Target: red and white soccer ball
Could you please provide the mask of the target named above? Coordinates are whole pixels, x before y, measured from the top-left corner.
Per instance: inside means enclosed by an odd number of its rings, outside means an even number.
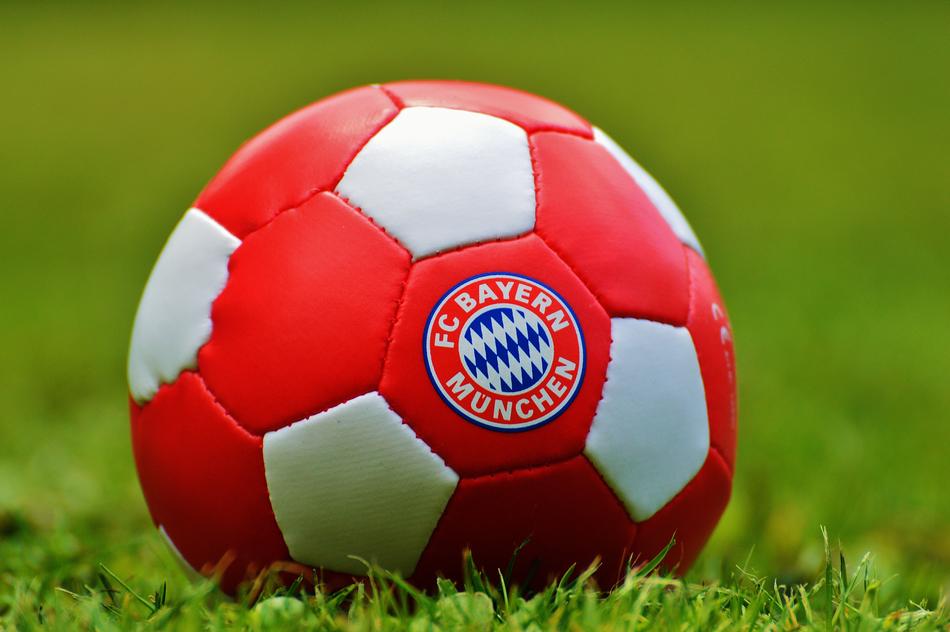
[[[484,568],[505,568],[520,545],[514,575],[542,578],[601,559],[601,582],[614,582],[627,560],[648,560],[677,535],[665,564],[682,570],[691,564],[720,517],[730,494],[736,430],[734,355],[727,316],[695,235],[665,191],[609,137],[572,112],[543,98],[499,86],[420,80],[359,88],[324,99],[285,118],[244,145],[209,184],[172,233],[148,281],[135,320],[128,367],[134,452],[142,487],[155,523],[187,564],[205,573],[225,563],[225,589],[280,561],[340,576],[365,574],[363,558],[428,585],[437,574],[459,577],[464,549]]]

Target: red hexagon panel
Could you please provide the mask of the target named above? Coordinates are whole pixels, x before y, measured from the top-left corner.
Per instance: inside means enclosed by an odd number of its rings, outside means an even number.
[[[433,450],[463,477],[540,465],[569,458],[581,452],[601,393],[609,357],[610,321],[603,309],[579,279],[539,238],[535,236],[471,247],[418,262],[412,268],[392,337],[379,390],[393,408]],[[543,412],[560,405],[559,415],[517,432],[506,432],[473,422],[472,417],[461,404],[473,404],[475,390],[468,387],[479,378],[467,376],[460,357],[458,374],[429,372],[424,338],[434,353],[441,344],[454,344],[448,337],[464,324],[451,314],[443,314],[434,319],[445,332],[427,330],[427,323],[453,287],[492,272],[489,288],[477,283],[471,291],[471,320],[508,291],[511,305],[535,303],[541,291],[525,289],[522,303],[518,303],[520,284],[501,280],[498,275],[520,276],[532,280],[524,285],[548,288],[569,308],[583,336],[584,370],[563,371],[565,379],[551,383],[562,363],[557,354],[547,368],[548,373],[534,382],[551,387],[550,393],[532,392],[523,403],[508,401],[507,413],[500,396],[497,402],[480,402],[501,421],[513,415],[512,409],[527,413],[534,408]],[[576,378],[581,381],[568,404],[558,399],[558,395],[566,396],[567,383]],[[458,356],[464,351],[460,342]]]
[[[280,428],[376,388],[396,307],[409,266],[409,254],[363,216],[330,193],[321,193],[296,209],[287,211],[246,239],[230,258],[228,283],[212,307],[212,337],[199,353],[199,369],[207,384],[236,421],[255,434]]]
[[[536,174],[538,207],[535,230],[580,276],[611,316],[634,317],[680,325],[686,322],[688,304],[688,278],[682,246],[670,227],[629,174],[601,145],[578,137],[556,133],[538,133],[531,137]]]
[[[610,586],[618,580],[633,542],[635,527],[619,501],[584,457],[580,456],[553,465],[463,480],[450,501],[418,564],[414,577],[426,581],[437,574],[456,579],[462,578],[462,550],[471,549],[475,565],[497,578],[496,569],[506,570],[516,550],[521,547],[514,561],[512,579],[520,583],[532,580],[543,583],[557,578],[575,563],[579,573],[598,558],[602,561],[596,577],[602,586]]]
[[[689,317],[687,324],[695,346],[704,383],[710,429],[710,440],[712,445],[717,448],[731,471],[734,465],[737,430],[737,389],[734,345],[731,328],[727,312],[712,275],[705,260],[691,248],[684,248],[688,259],[691,284]]]
[[[186,371],[174,384],[162,387],[151,401],[143,407],[131,404],[133,450],[142,488],[155,524],[161,526],[182,556],[195,568],[207,572],[234,555],[222,578],[223,589],[231,591],[250,574],[267,567],[272,561],[288,559],[288,552],[271,510],[264,472],[261,440],[240,428],[215,401],[197,374]]]
[[[206,212],[240,239],[260,227],[283,210],[300,204],[316,191],[332,189],[360,148],[380,129],[395,116],[398,110],[387,95],[377,87],[365,87],[347,91],[312,104],[284,118],[259,134],[239,149],[205,188],[194,205]]]
[[[383,87],[404,106],[430,106],[470,110],[506,119],[526,129],[529,133],[542,130],[553,130],[570,133],[592,138],[593,134],[590,124],[577,114],[554,102],[539,96],[507,87],[459,81],[406,81],[387,84]]]

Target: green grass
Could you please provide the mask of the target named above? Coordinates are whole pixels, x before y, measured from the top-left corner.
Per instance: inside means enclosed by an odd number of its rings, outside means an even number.
[[[210,628],[348,630],[530,630],[671,629],[944,630],[950,627],[950,609],[945,599],[934,605],[910,602],[897,609],[880,605],[883,583],[873,572],[867,555],[850,572],[843,555],[834,560],[825,533],[825,569],[822,577],[812,584],[787,585],[754,576],[745,567],[732,570],[722,582],[697,585],[653,572],[663,554],[640,569],[630,570],[622,582],[605,594],[591,580],[595,567],[579,572],[570,571],[542,591],[524,594],[506,584],[503,574],[493,575],[478,572],[469,557],[464,586],[441,580],[437,591],[422,592],[395,575],[372,568],[367,581],[333,592],[307,588],[299,581],[285,587],[272,582],[233,601],[221,600],[212,581],[196,582],[172,597],[164,580],[149,594],[142,594],[109,568],[100,565],[93,584],[73,590],[58,586],[58,599],[34,603],[29,592],[13,596],[21,610],[34,608],[36,615],[17,620],[19,629],[72,630],[79,626],[96,630],[143,629],[206,629]]]
[[[617,6],[524,5],[327,7],[26,4],[0,4],[0,466],[0,627],[127,625],[149,614],[125,589],[104,596],[100,562],[143,596],[167,584],[166,605],[149,621],[169,627],[258,626],[280,606],[246,607],[186,581],[150,525],[131,462],[125,405],[124,358],[133,311],[149,268],[176,219],[239,142],[289,110],[353,84],[412,77],[455,77],[511,84],[550,96],[578,110],[616,137],[673,192],[701,237],[733,316],[740,378],[740,437],[734,502],[686,584],[642,576],[602,600],[582,585],[524,602],[492,596],[492,621],[516,627],[594,625],[682,627],[757,624],[827,623],[828,585],[836,624],[897,625],[924,619],[946,627],[946,615],[929,615],[950,588],[950,495],[947,490],[950,407],[950,290],[950,175],[947,171],[950,5],[939,3],[646,4]],[[355,627],[409,623],[400,600],[387,591],[334,605],[312,595],[295,617],[336,622],[351,607]],[[836,555],[827,582],[822,523],[851,562],[871,551],[872,597],[856,564],[843,581]],[[488,611],[483,597],[427,599],[412,611],[422,629],[458,602]]]

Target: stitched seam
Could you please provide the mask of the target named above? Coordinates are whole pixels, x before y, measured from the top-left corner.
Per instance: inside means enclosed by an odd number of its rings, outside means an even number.
[[[529,156],[532,166],[532,182],[534,189],[535,206],[534,213],[535,222],[534,220],[532,227],[523,232],[512,235],[501,236],[490,239],[464,243],[421,256],[417,257],[410,251],[413,264],[430,259],[433,259],[470,248],[499,243],[512,242],[522,238],[534,235],[538,206],[538,195],[537,172],[534,166],[534,160],[532,156],[532,147],[528,141]],[[349,200],[336,194],[348,204]],[[386,232],[381,226],[380,229]]]
[[[201,373],[201,354],[214,340],[215,311],[219,300],[226,290],[233,273],[234,254],[240,250],[247,240],[269,226],[286,211],[297,209],[324,191],[319,188],[309,190],[300,201],[280,209],[263,224],[248,233],[241,238],[240,243],[228,257],[227,270],[228,275],[221,289],[212,302],[208,317],[211,322],[211,331],[207,339],[196,351],[195,372],[200,378],[202,383],[215,402],[225,413],[231,419],[249,435],[262,439],[264,433],[258,434],[251,431],[230,411],[221,402]]]
[[[529,153],[534,177],[536,206],[535,213],[535,226],[532,232],[572,273],[575,278],[589,291],[603,311],[607,312],[604,306],[605,302],[596,290],[589,285],[562,253],[544,238],[538,225],[537,219],[539,214],[540,206],[541,174],[536,154],[536,145],[529,140]],[[610,317],[609,311],[606,316]]]
[[[580,456],[586,461],[613,499],[617,506],[626,518],[628,525],[632,531],[632,534],[624,549],[622,559],[625,563],[629,562],[633,566],[633,551],[630,549],[636,549],[635,544],[638,537],[640,523],[636,522],[630,514],[625,504],[617,491],[606,479],[603,474],[597,466],[584,451]],[[618,570],[618,578],[622,572],[623,564]],[[606,386],[606,377],[604,384]]]
[[[460,472],[458,468],[447,460],[445,456],[439,453],[432,443],[425,439],[415,427],[408,421],[414,416],[407,414],[396,404],[388,399],[381,393],[389,406],[412,431],[416,436],[422,442],[450,468],[459,476],[460,480],[471,480],[498,476],[560,464],[583,455],[583,448],[573,451],[567,456],[544,462],[518,466],[501,470],[482,473],[468,474]]]
[[[464,481],[490,480],[502,476],[511,475],[523,472],[527,473],[536,472],[563,464],[578,459],[584,460],[607,490],[617,507],[627,519],[631,532],[630,540],[624,546],[622,559],[626,560],[629,551],[636,539],[639,525],[631,519],[624,504],[613,489],[590,459],[582,451],[569,457],[555,460],[543,464],[525,467],[521,467],[493,473],[474,476],[459,477],[459,482],[446,504],[421,553],[419,559],[421,561],[446,515],[450,513],[450,505],[458,492],[460,484]],[[418,560],[414,571],[418,569]],[[622,572],[622,564],[618,572]]]
[[[211,398],[215,406],[246,435],[261,442],[263,436],[251,431],[239,422],[227,408],[221,402],[218,397],[210,387],[198,370],[193,373],[198,378],[199,382]]]
[[[429,104],[407,105],[400,99],[383,86],[377,86],[382,90],[403,109],[414,108],[427,108],[446,109],[474,113],[492,117],[506,122],[521,129],[529,138],[538,133],[547,133],[560,134],[580,138],[586,140],[593,141],[593,130],[587,132],[577,131],[554,125],[541,124],[534,126],[516,121],[499,114],[487,112],[472,106],[448,104]]]
[[[463,476],[456,473],[459,477],[459,481],[445,505],[423,548],[410,576],[418,569],[419,562],[423,559],[436,533],[450,511],[450,507],[463,481],[473,481],[485,479],[493,479],[500,476],[510,475],[519,472],[531,472],[565,463],[577,458],[586,458],[581,451],[568,457],[538,465],[515,468],[487,474],[481,474],[473,476]],[[422,438],[417,436],[418,439],[428,446]],[[433,454],[439,455],[430,447]],[[595,472],[599,475],[595,467]]]
[[[602,401],[604,401],[606,391],[609,380],[609,368],[613,360],[613,328],[612,321],[609,330],[610,337],[609,342],[607,363],[604,372],[604,378],[601,387],[601,391],[591,418],[591,422],[585,442],[593,431],[596,420],[596,415]],[[586,445],[580,456],[586,459],[604,485],[608,488],[623,510],[624,514],[628,519],[630,523],[636,527],[638,524],[630,514],[625,504],[617,492],[598,467],[586,452]]]
[[[355,384],[345,393],[330,403],[320,407],[308,409],[304,412],[276,420],[276,423],[268,424],[268,429],[263,431],[259,434],[249,429],[245,428],[236,415],[225,408],[231,418],[249,434],[253,436],[263,438],[264,435],[281,430],[342,405],[356,398],[374,391],[378,392],[378,379],[370,383]],[[214,396],[209,385],[207,390]]]
[[[707,459],[714,455],[719,458],[726,471],[729,475],[729,495],[731,498],[732,484],[732,472],[729,467],[718,448],[711,444]],[[657,513],[681,496],[688,486],[693,483],[702,471],[704,466],[701,466],[700,469],[687,484],[662,507]],[[640,532],[639,527],[634,542],[634,548],[639,550]],[[642,522],[636,523],[638,527],[650,521],[656,514]],[[677,561],[677,566],[680,564]]]
[[[259,434],[253,432],[244,425],[235,414],[222,404],[200,372],[201,367],[198,361],[202,350],[214,341],[212,334],[205,343],[200,346],[196,354],[196,368],[195,372],[199,377],[214,400],[229,417],[240,427],[251,436],[261,438],[268,432],[276,431],[325,411],[334,406],[345,402],[366,392],[361,389],[350,397],[346,398],[341,401],[308,413],[302,416],[297,416],[289,420],[281,420],[280,425],[272,429]],[[282,214],[287,211],[296,210],[318,195],[325,193],[337,199],[366,220],[411,257],[406,248],[394,237],[390,235],[357,207],[353,206],[345,199],[333,192],[318,189],[311,193],[299,204],[285,208],[253,232],[246,235],[245,240],[253,234],[262,230],[268,226]],[[382,372],[388,352],[388,348],[391,341],[395,323],[398,317],[398,310],[404,296],[406,286],[408,282],[408,273],[411,266],[411,259],[407,265],[406,274],[401,285],[400,294],[396,303],[396,311],[391,322],[384,350],[379,376],[374,387],[378,389],[382,376]],[[213,317],[215,305],[227,286],[227,282],[213,302],[211,311],[212,333],[214,321]],[[228,277],[230,280],[233,253],[228,260]]]
[[[195,350],[194,368],[184,368],[176,378],[176,383],[183,373],[194,373],[217,407],[219,407],[228,419],[249,436],[256,439],[262,440],[263,434],[254,433],[242,423],[220,400],[201,373],[201,360],[202,351],[213,341],[214,325],[214,314],[216,305],[226,289],[232,275],[232,267],[235,253],[242,247],[248,237],[270,224],[279,215],[275,215],[258,228],[239,239],[239,244],[227,257],[227,277],[211,303],[207,318],[211,326],[207,339]],[[296,206],[301,205],[319,193],[319,189],[308,193],[306,198]],[[154,400],[158,393],[155,394],[146,404]],[[193,207],[204,213],[207,212],[197,207]]]
[[[386,85],[382,84],[376,86],[388,96],[398,108],[403,109],[409,107],[431,107],[464,111],[482,114],[503,120],[519,127],[524,130],[529,137],[537,133],[555,133],[578,137],[593,141],[593,126],[579,116],[577,117],[582,125],[587,125],[587,129],[583,131],[574,130],[565,126],[540,124],[529,129],[527,125],[515,121],[502,115],[489,113],[474,107],[468,107],[460,105],[449,105],[448,104],[409,106]]]
[[[325,192],[325,189],[321,187],[315,187],[303,194],[299,200],[280,208],[270,217],[264,222],[239,238],[240,242],[235,251],[242,246],[245,240],[268,226],[285,212],[299,208],[321,193]],[[234,252],[232,252],[228,259],[229,263],[229,277],[230,275],[230,262]],[[194,207],[203,212],[211,216],[209,212],[204,210],[199,207]]]
[[[333,195],[365,218],[376,228],[397,245],[407,254],[408,260],[395,304],[392,317],[388,326],[388,332],[381,357],[377,390],[380,388],[385,371],[389,356],[389,352],[395,336],[395,327],[400,317],[407,294],[407,289],[413,265],[412,254],[396,237],[392,235],[384,228],[375,222],[373,218],[363,212],[361,208],[351,204],[349,200],[334,192]]]
[[[674,319],[663,318],[655,316],[646,316],[642,314],[626,314],[622,313],[614,314],[608,311],[604,305],[604,301],[597,291],[590,287],[581,275],[559,250],[546,240],[536,227],[534,233],[557,257],[557,258],[569,268],[574,275],[596,300],[598,304],[607,315],[612,318],[631,318],[640,320],[644,320],[679,328],[684,328],[688,322],[680,322]]]
[[[299,200],[279,208],[262,224],[250,231],[240,238],[242,242],[246,238],[264,228],[286,211],[298,208],[323,191],[333,193],[354,159],[375,136],[398,115],[401,107],[382,86],[375,86],[396,106],[397,110],[392,116],[385,119],[367,136],[366,140],[353,150],[340,174],[336,176],[328,187],[314,187],[305,192]]]
[[[406,107],[405,103],[385,84],[378,84],[374,87],[376,87],[387,96],[398,109],[402,109]]]
[[[696,248],[692,245],[681,240],[679,241],[684,247],[689,249],[699,256],[705,260],[705,256],[700,250]]]
[[[732,478],[734,475],[734,465],[730,465],[729,461],[725,457],[722,453],[721,449],[716,445],[710,442],[710,452],[715,454],[721,461],[726,471],[729,475],[730,479],[730,488],[731,486]]]
[[[687,315],[683,322],[679,322],[675,319],[657,317],[631,313],[620,313],[614,314],[608,311],[605,306],[606,302],[599,292],[589,285],[585,279],[565,256],[562,252],[546,239],[537,225],[537,218],[539,214],[540,206],[541,173],[536,155],[536,145],[531,140],[535,133],[529,134],[529,147],[532,167],[535,177],[536,211],[536,224],[533,233],[538,236],[574,274],[591,293],[608,314],[612,317],[634,318],[679,327],[685,327],[688,322],[690,305],[687,305]],[[583,138],[594,143],[593,138],[567,132],[553,131],[548,133],[556,133]],[[687,275],[687,283],[689,287],[689,279],[690,269],[686,252],[682,251]],[[677,238],[677,242],[682,246],[686,245]]]
[[[541,172],[536,154],[537,151],[536,146],[529,137],[529,156],[531,161],[535,193],[535,226],[533,230],[533,234],[566,266],[578,280],[591,294],[595,299],[599,306],[606,312],[602,298],[598,294],[584,279],[557,249],[552,246],[542,235],[538,225],[538,217],[540,209],[541,181]]]
[[[425,556],[433,539],[449,513],[450,506],[456,495],[463,479],[456,473],[458,480],[454,489],[443,507],[438,519],[428,537],[425,544],[422,548],[413,568],[409,574],[408,572],[408,577],[412,577],[418,569],[420,563]],[[432,454],[436,454],[433,450]]]
[[[382,128],[389,124],[399,112],[398,106],[396,113],[391,117],[387,118],[369,134],[366,140],[357,147],[347,159],[345,165],[340,174],[336,176],[329,187],[314,187],[310,189],[297,201],[279,208],[264,223],[245,234],[241,239],[242,243],[246,238],[264,228],[286,211],[298,208],[323,191],[333,192],[341,181],[351,163],[367,144],[380,132]]]
[[[209,396],[214,406],[222,412],[227,419],[246,437],[259,442],[263,437],[251,431],[241,424],[220,401],[202,376],[198,369],[182,371],[173,383],[162,385],[151,400],[141,407],[143,407],[154,401],[162,391],[169,389],[174,385],[178,383],[184,375],[189,374],[195,376],[200,386]]]
[[[581,284],[594,298],[601,309],[610,317],[610,314],[604,306],[605,302],[602,296],[594,288],[590,287],[583,277],[578,272],[572,264],[566,259],[564,255],[545,238],[536,227],[534,234],[556,257],[561,262],[570,270],[573,275]]]
[[[694,301],[696,290],[696,285],[694,277],[695,273],[694,268],[690,263],[690,257],[687,249],[690,248],[685,244],[681,243],[684,262],[687,272],[687,297],[688,301],[686,321],[685,325],[688,326],[692,319],[695,313],[694,305]]]
[[[395,336],[395,327],[401,315],[407,294],[407,288],[412,269],[411,259],[406,267],[402,282],[400,286],[399,293],[394,307],[393,314],[388,327],[388,334],[384,346],[380,364],[378,383],[377,388],[380,388],[389,357],[389,353]]]
[[[575,118],[577,123],[587,128],[584,132],[576,132],[565,126],[540,124],[533,130],[529,130],[524,126],[504,117],[473,109],[460,106],[439,105],[430,107],[441,107],[454,110],[462,110],[484,114],[505,120],[525,129],[528,134],[532,134],[536,132],[553,132],[590,139],[594,138],[594,127],[592,123],[576,112],[547,97],[522,90],[499,85],[490,85],[490,87],[507,89],[527,97],[533,97]],[[382,90],[401,108],[410,107],[392,91],[388,84],[375,84]],[[478,82],[461,79],[451,79],[439,82],[452,84],[477,87],[483,85]],[[423,79],[422,82],[431,82],[431,79]],[[392,83],[405,83],[400,80]]]
[[[543,133],[548,134],[556,134],[582,138],[590,141],[594,141],[593,131],[592,125],[589,130],[585,132],[577,131],[561,127],[553,126],[541,126],[528,132],[529,138],[537,134]]]
[[[488,473],[465,476],[464,479],[473,481],[483,479],[491,479],[503,476],[511,475],[522,472],[529,472],[541,470],[545,468],[556,466],[573,460],[579,458],[584,458],[583,449],[572,453],[568,456],[545,462],[532,465],[521,466]]]
[[[342,171],[333,182],[330,189],[334,191],[336,190],[355,158],[359,155],[369,142],[371,142],[380,131],[394,120],[401,110],[399,106],[394,103],[397,109],[395,113],[381,122],[367,137],[365,141],[358,146],[347,159],[346,164]],[[377,86],[383,94],[392,101],[392,99],[381,86]]]
[[[259,433],[246,427],[234,412],[230,410],[220,401],[212,388],[201,373],[199,368],[182,372],[195,373],[200,379],[205,388],[214,401],[231,420],[249,436],[261,439],[267,434],[286,428],[348,402],[358,397],[379,389],[379,379],[369,384],[355,384],[348,392],[343,394],[339,399],[318,408],[309,409],[305,412],[283,419],[279,419],[273,424],[267,424],[269,428]]]
[[[535,197],[535,231],[537,227],[537,220],[540,209],[541,181],[541,172],[536,154],[537,150],[534,142],[532,142],[532,135],[528,135],[527,141],[529,152],[529,157],[531,164]]]
[[[400,317],[407,294],[407,289],[413,265],[412,254],[398,239],[381,226],[371,217],[363,212],[361,208],[354,205],[346,198],[334,192],[332,195],[364,218],[387,238],[401,249],[407,255],[407,262],[393,310],[393,315],[389,322],[387,336],[381,356],[379,372],[376,387],[378,392],[380,387],[386,367],[390,349],[395,336],[395,327]]]
[[[327,191],[327,193],[335,198],[357,213],[369,222],[372,226],[378,230],[408,255],[410,259],[410,267],[411,263],[412,253],[397,237],[393,235],[382,226],[376,222],[374,218],[363,211],[361,207],[352,203],[349,198],[343,196],[339,193],[335,191]]]
[[[447,249],[441,250],[413,259],[414,264],[420,262],[461,251],[467,249],[499,243],[513,242],[534,235],[534,227],[524,232],[510,236],[498,237],[488,240],[472,242],[457,245]]]
[[[597,411],[599,410],[601,402],[604,401],[609,379],[609,369],[613,361],[613,346],[614,342],[613,333],[613,324],[611,320],[609,324],[609,340],[607,358],[607,362],[604,371],[604,375],[599,398],[598,398],[593,412],[591,418],[591,423],[588,432],[587,438],[585,438],[585,449],[581,452],[588,460],[600,476],[603,481],[611,488],[610,484],[606,479],[601,471],[592,460],[587,457],[586,448],[586,442],[589,438],[591,433],[594,429],[594,425],[596,421]]]
[[[585,459],[588,464],[596,474],[598,478],[608,490],[619,508],[627,518],[630,524],[635,527],[637,524],[630,515],[625,504],[617,492],[604,477],[602,473],[588,456],[584,452],[580,457]]]

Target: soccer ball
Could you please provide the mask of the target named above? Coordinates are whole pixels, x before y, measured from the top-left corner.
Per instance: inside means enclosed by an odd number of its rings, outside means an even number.
[[[515,581],[543,580],[599,559],[598,580],[609,585],[630,564],[650,559],[676,538],[663,564],[680,572],[691,564],[720,517],[730,494],[736,431],[734,354],[726,312],[693,231],[666,192],[606,134],[552,101],[508,88],[463,82],[415,81],[357,88],[317,102],[283,119],[244,145],[206,187],[169,237],[145,287],[133,329],[128,365],[133,450],[141,483],[154,523],[187,565],[203,573],[219,572],[226,591],[267,568],[313,568],[336,578],[364,575],[369,561],[427,586],[438,575],[458,578],[466,548],[485,570],[512,567]]]

